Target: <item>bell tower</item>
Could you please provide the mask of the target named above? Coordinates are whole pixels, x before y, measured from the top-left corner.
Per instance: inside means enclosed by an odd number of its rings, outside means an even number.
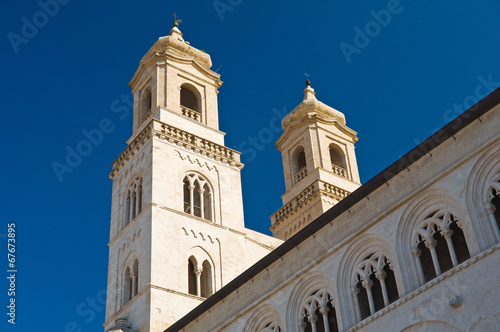
[[[280,244],[280,240],[244,228],[240,171],[244,165],[240,162],[240,153],[224,146],[224,133],[219,130],[217,96],[221,84],[220,75],[211,70],[211,59],[208,54],[191,46],[184,40],[176,19],[168,36],[159,38],[140,61],[139,67],[129,84],[134,95],[133,128],[127,147],[113,163],[110,177],[113,181],[109,252],[108,279],[105,331],[140,332],[164,330]]]
[[[344,114],[317,100],[315,92],[307,79],[303,101],[284,118],[281,123],[285,133],[276,141],[277,148],[282,154],[286,192],[282,197],[283,207],[271,216],[271,230],[276,238],[286,240],[360,186],[360,181],[354,149],[354,144],[357,140],[357,133],[347,127]]]

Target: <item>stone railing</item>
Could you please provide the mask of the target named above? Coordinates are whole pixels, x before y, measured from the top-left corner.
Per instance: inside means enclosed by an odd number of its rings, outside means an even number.
[[[153,115],[153,110],[151,107],[150,109],[144,116],[141,121],[143,122]]]
[[[329,194],[333,195],[336,199],[341,200],[348,196],[350,193],[350,192],[327,183],[323,183],[324,191]]]
[[[274,225],[287,218],[290,213],[299,207],[306,202],[309,198],[315,194],[318,190],[323,193],[332,196],[339,201],[343,199],[351,193],[347,191],[330,184],[319,181],[317,185],[313,184],[309,186],[298,194],[297,196],[284,206],[273,214],[271,217],[272,224]]]
[[[182,115],[186,116],[192,119],[197,121],[201,121],[201,113],[198,112],[185,107],[181,106],[181,111]]]
[[[332,164],[332,169],[333,173],[339,176],[346,178],[348,178],[347,171],[347,170],[334,164]]]
[[[295,183],[297,183],[307,176],[307,168],[303,167],[300,171],[295,174]]]
[[[154,129],[157,137],[162,138],[177,144],[184,144],[186,148],[190,148],[196,152],[204,153],[208,155],[212,155],[217,158],[224,159],[240,164],[240,153],[224,146],[217,144],[167,124],[155,121]]]
[[[271,216],[272,223],[275,224],[284,219],[295,209],[300,206],[311,196],[317,191],[317,189],[314,184],[312,184],[302,191],[293,199],[287,204],[280,209]]]

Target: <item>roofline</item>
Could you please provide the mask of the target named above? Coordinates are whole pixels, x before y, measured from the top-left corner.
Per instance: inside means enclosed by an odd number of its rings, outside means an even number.
[[[235,290],[243,285],[283,256],[288,253],[315,233],[352,207],[398,174],[403,171],[470,124],[481,117],[500,103],[500,88],[497,89],[468,109],[385,169],[327,211],[278,247],[249,268],[168,328],[163,332],[171,332],[178,331],[185,327]]]

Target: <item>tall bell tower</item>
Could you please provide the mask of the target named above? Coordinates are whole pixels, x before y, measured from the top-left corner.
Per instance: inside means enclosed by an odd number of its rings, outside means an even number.
[[[217,96],[222,83],[218,74],[211,70],[211,59],[208,54],[191,46],[184,40],[176,19],[168,36],[159,38],[141,60],[138,69],[129,84],[134,95],[133,132],[126,148],[114,162],[110,177],[113,181],[109,252],[108,281],[105,331],[139,332],[162,331],[184,315],[280,244],[280,240],[244,228],[240,171],[244,165],[240,162],[240,153],[224,146],[224,133],[219,130]]]
[[[315,92],[307,79],[303,101],[282,120],[283,134],[276,142],[277,149],[282,153],[286,192],[282,197],[283,207],[271,216],[271,230],[276,238],[286,240],[360,186],[360,181],[354,149],[354,144],[357,140],[357,133],[347,127],[344,114],[317,100]]]

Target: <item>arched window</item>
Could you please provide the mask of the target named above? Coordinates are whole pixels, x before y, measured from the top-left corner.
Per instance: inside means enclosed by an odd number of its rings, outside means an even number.
[[[127,225],[130,221],[134,220],[137,216],[142,210],[142,177],[136,177],[131,183],[128,187],[126,191],[125,204],[125,225]]]
[[[213,220],[212,209],[213,206],[212,201],[212,190],[206,179],[197,173],[188,173],[183,180],[183,196],[184,212],[211,221]]]
[[[201,297],[207,298],[213,294],[212,287],[212,268],[208,260],[205,260],[202,265],[201,280]]]
[[[123,292],[123,305],[127,304],[128,302],[138,294],[138,287],[139,269],[138,262],[136,259],[132,265],[133,266],[127,266],[124,273]]]
[[[283,332],[283,330],[279,325],[277,322],[273,321],[268,323],[263,327],[263,328],[258,331],[260,332]]]
[[[274,306],[270,304],[261,304],[257,309],[253,311],[246,323],[245,327],[240,331],[245,332],[282,332],[286,331],[283,328],[284,324],[281,318],[280,314]]]
[[[357,312],[360,319],[364,319],[398,299],[399,295],[394,274],[391,267],[389,259],[384,255],[379,253],[375,253],[365,257],[365,259],[356,267],[353,282],[353,287],[351,291],[354,298]]]
[[[189,294],[194,295],[198,295],[197,278],[196,271],[197,263],[194,257],[190,257],[188,261],[188,290]]]
[[[295,177],[294,175],[295,180],[295,184],[301,180],[306,176],[307,176],[307,166],[305,153],[304,149],[301,147],[299,148],[298,148],[294,155],[295,155],[294,167]]]
[[[148,113],[151,109],[152,103],[152,99],[151,88],[147,87],[142,93],[141,104],[140,123],[145,120],[145,118]]]
[[[491,183],[488,194],[490,203],[490,205],[487,205],[487,209],[492,219],[491,218],[492,225],[497,237],[497,241],[500,241],[500,171],[495,177]]]
[[[132,286],[131,271],[129,267],[127,267],[124,274],[124,287],[123,292],[124,290],[123,297],[123,305],[124,305],[130,301],[132,297]]]
[[[331,295],[324,289],[318,289],[310,294],[310,295],[303,303],[301,311],[301,320],[299,323],[299,328],[301,332],[310,332],[314,331],[319,332],[339,332],[336,313]]]
[[[345,164],[343,156],[338,151],[335,145],[331,144],[329,148],[330,159],[333,173],[339,176],[346,177],[347,179],[347,173]]]
[[[426,282],[466,260],[471,257],[468,248],[465,237],[458,220],[452,213],[444,209],[440,209],[428,214],[420,224],[417,229],[415,237],[417,246],[412,252],[417,264],[418,269],[422,280]]]
[[[201,121],[201,110],[199,100],[197,93],[193,92],[194,88],[187,88],[185,84],[184,86],[181,86],[180,98],[180,102],[182,114],[197,121]]]

